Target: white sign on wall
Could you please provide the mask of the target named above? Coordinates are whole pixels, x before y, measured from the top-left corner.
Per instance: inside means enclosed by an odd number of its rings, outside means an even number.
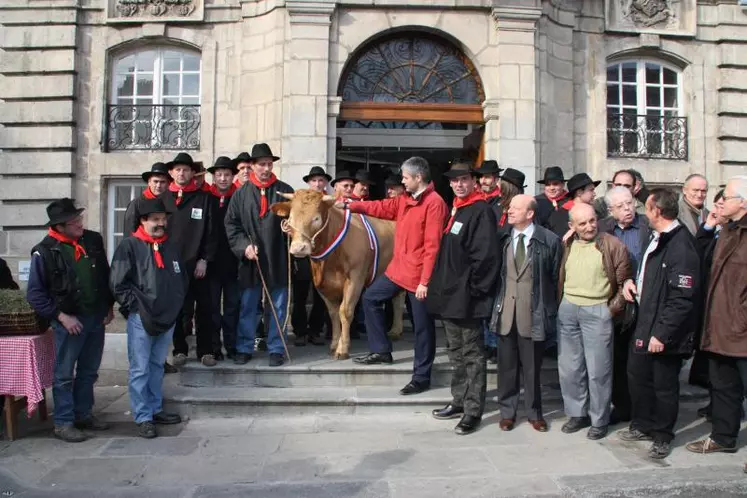
[[[28,281],[30,273],[30,260],[23,260],[18,262],[18,277],[20,281]]]

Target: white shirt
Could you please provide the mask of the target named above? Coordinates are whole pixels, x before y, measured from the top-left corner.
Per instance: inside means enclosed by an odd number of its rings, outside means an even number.
[[[515,228],[512,229],[512,246],[515,256],[519,241],[519,235],[524,233],[525,254],[529,255],[528,247],[530,240],[533,235],[535,228],[534,224],[532,223],[523,230],[519,230]]]
[[[667,233],[670,232],[680,225],[679,220],[674,220],[660,233],[658,232],[653,232],[653,236],[641,260],[638,277],[636,283],[637,295],[636,297],[639,303],[640,301],[643,289],[643,285],[646,265],[648,257],[658,246],[661,233]]]

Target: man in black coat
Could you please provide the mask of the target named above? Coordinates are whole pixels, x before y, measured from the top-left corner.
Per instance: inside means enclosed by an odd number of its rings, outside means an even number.
[[[130,202],[125,210],[123,233],[125,238],[138,228],[139,222],[135,210],[137,199],[142,198],[148,199],[161,198],[167,205],[171,212],[174,210],[173,197],[168,193],[169,185],[171,181],[168,168],[163,162],[157,162],[152,165],[150,170],[143,172],[141,176],[146,185],[140,196]]]
[[[543,192],[535,197],[537,204],[537,213],[535,222],[541,226],[550,229],[548,224],[550,216],[553,212],[559,210],[564,204],[570,200],[568,192],[565,188],[565,182],[563,169],[555,165],[545,169],[543,180],[536,181],[543,186]]]
[[[496,219],[482,192],[475,190],[475,180],[467,162],[457,162],[445,174],[455,195],[452,212],[443,236],[430,283],[427,304],[429,312],[442,317],[447,338],[449,359],[454,368],[451,385],[453,401],[442,409],[433,411],[433,416],[438,419],[449,419],[463,416],[455,429],[456,433],[462,435],[474,432],[480,423],[485,405],[486,383],[486,359],[484,353],[484,341],[483,320],[489,318],[492,310],[493,297],[499,270],[495,257],[499,245],[495,233]]]
[[[628,362],[628,374],[632,406],[632,420],[629,429],[620,433],[622,439],[628,441],[654,440],[648,456],[654,459],[666,458],[670,454],[679,405],[679,374],[683,360],[693,352],[693,336],[698,324],[699,289],[701,288],[700,261],[692,235],[678,220],[678,197],[674,192],[661,188],[652,189],[646,204],[646,214],[654,235],[642,257],[636,282],[629,280],[625,283],[624,294],[627,301],[639,300],[639,311]]]
[[[175,209],[169,220],[169,238],[180,252],[180,259],[190,280],[181,316],[177,322],[174,334],[174,365],[181,366],[186,362],[188,352],[183,315],[191,315],[190,309],[196,301],[197,310],[195,314],[196,320],[197,357],[204,366],[214,366],[216,362],[213,349],[212,307],[208,282],[206,278],[208,263],[215,260],[216,240],[213,233],[213,199],[210,193],[198,188],[194,181],[194,175],[198,167],[189,154],[179,153],[167,166],[173,181],[169,186],[170,200],[164,203],[168,206],[173,201]]]
[[[240,314],[236,346],[237,352],[233,362],[244,365],[251,359],[254,349],[255,331],[258,317],[257,311],[263,291],[260,275],[257,267],[261,268],[270,296],[266,296],[276,310],[280,327],[285,327],[289,289],[289,268],[287,240],[281,229],[281,219],[269,209],[271,204],[286,200],[280,195],[293,193],[292,187],[276,178],[272,171],[274,163],[280,158],[273,155],[269,145],[263,143],[254,145],[251,152],[251,171],[248,182],[232,197],[225,219],[226,231],[229,243],[234,254],[240,260],[239,273],[239,282],[241,290]],[[281,366],[284,362],[284,338],[285,330],[279,330],[274,318],[270,314],[268,338],[269,366]]]
[[[140,437],[153,439],[157,434],[154,423],[164,425],[180,423],[181,419],[178,415],[164,412],[162,405],[162,387],[164,371],[164,364],[177,320],[180,314],[188,282],[188,278],[179,259],[179,253],[167,235],[167,209],[162,199],[137,199],[136,212],[141,226],[121,242],[113,257],[110,278],[111,290],[120,306],[120,310],[127,320],[127,332],[129,365],[128,388],[132,412]]]

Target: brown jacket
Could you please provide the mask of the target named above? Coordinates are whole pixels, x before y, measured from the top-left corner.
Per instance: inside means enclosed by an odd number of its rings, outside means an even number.
[[[722,230],[716,243],[706,299],[705,316],[705,327],[701,345],[703,350],[727,356],[743,358],[747,357],[747,215],[737,222],[726,227]]]
[[[622,294],[623,285],[626,280],[632,278],[632,272],[629,255],[626,246],[617,238],[606,233],[599,233],[596,240],[596,247],[602,254],[603,266],[610,284],[610,295],[608,300],[609,313],[614,317],[620,314],[625,308],[625,300]],[[571,245],[575,238],[571,238],[565,245],[560,272],[559,283],[559,302],[562,299],[564,287],[566,262],[569,254]]]

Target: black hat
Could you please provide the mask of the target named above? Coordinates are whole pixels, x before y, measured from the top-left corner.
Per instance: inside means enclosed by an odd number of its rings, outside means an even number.
[[[141,197],[137,201],[136,209],[137,215],[137,220],[144,216],[146,216],[155,213],[171,213],[171,210],[167,208],[165,204],[161,198],[150,199]]]
[[[468,163],[464,162],[455,162],[449,170],[443,173],[443,176],[450,178],[456,178],[467,174],[474,175],[477,173],[470,168]]]
[[[173,168],[177,165],[181,164],[190,166],[194,171],[196,167],[195,163],[191,156],[186,153],[182,152],[177,154],[177,156],[171,161],[165,164],[170,171]]]
[[[356,174],[354,179],[355,183],[362,183],[369,186],[377,184],[372,178],[369,171],[365,170],[359,170]]]
[[[501,179],[510,183],[516,186],[520,189],[524,189],[528,185],[524,185],[525,177],[524,173],[512,168],[506,168],[501,177]]]
[[[354,181],[356,180],[355,176],[351,175],[348,171],[344,170],[337,172],[336,176],[335,177],[331,182],[331,186],[333,186],[334,188],[335,183],[341,180],[350,180]]]
[[[236,166],[236,161],[229,158],[225,156],[219,156],[215,161],[214,165],[206,170],[214,176],[216,169],[230,169],[235,176],[238,172],[238,168]]]
[[[307,183],[311,178],[317,176],[321,176],[326,177],[327,181],[331,181],[332,177],[326,173],[324,169],[318,166],[313,166],[310,170],[308,174],[301,179]]]
[[[147,183],[152,176],[157,175],[165,175],[171,182],[171,178],[169,174],[169,169],[166,164],[160,162],[156,162],[151,167],[150,171],[143,172],[141,176],[143,180]]]
[[[195,161],[193,164],[193,168],[192,168],[195,172],[195,176],[205,175],[206,171],[207,172],[202,161]]]
[[[536,182],[540,184],[545,184],[552,181],[559,181],[565,183],[564,174],[562,168],[556,166],[552,166],[545,169],[544,175],[544,179]]]
[[[252,149],[251,154],[252,161],[256,161],[261,158],[266,157],[272,158],[273,161],[278,161],[280,158],[274,155],[273,154],[269,146],[265,143],[260,143],[254,145]]]
[[[579,173],[570,178],[567,182],[567,189],[570,195],[572,196],[574,192],[587,186],[588,185],[593,184],[596,188],[602,181],[594,181],[590,178],[588,174],[584,173]]]
[[[498,165],[497,161],[493,160],[486,160],[482,162],[480,167],[475,169],[474,172],[479,175],[488,174],[495,174],[495,175],[499,174],[502,170]]]
[[[398,174],[393,174],[389,176],[388,176],[385,181],[385,186],[387,187],[400,186],[404,188],[402,184],[402,176]]]
[[[247,152],[241,152],[237,157],[233,159],[234,163],[238,169],[238,164],[243,162],[250,163],[252,162],[252,158],[250,154]]]
[[[51,202],[46,209],[49,221],[45,226],[50,227],[60,224],[63,224],[79,216],[84,210],[84,208],[76,208],[71,198],[62,198],[62,199]]]

